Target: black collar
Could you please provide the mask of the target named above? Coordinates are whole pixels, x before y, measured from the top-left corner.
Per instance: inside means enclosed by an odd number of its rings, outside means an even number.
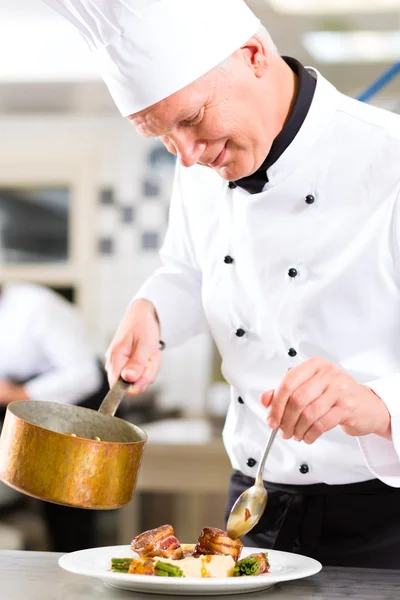
[[[238,186],[252,194],[260,193],[268,181],[267,171],[279,158],[294,139],[301,127],[308,113],[314,95],[316,84],[315,78],[304,68],[302,64],[295,59],[288,57],[282,57],[289,66],[298,77],[298,88],[295,103],[291,113],[285,125],[272,144],[270,151],[262,165],[252,174],[229,184],[231,188]]]

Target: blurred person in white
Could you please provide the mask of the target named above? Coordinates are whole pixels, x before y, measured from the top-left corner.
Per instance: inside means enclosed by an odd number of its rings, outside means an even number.
[[[97,409],[108,388],[105,372],[92,350],[79,309],[57,293],[43,286],[28,283],[8,282],[0,286],[0,419],[4,417],[7,406],[10,402],[24,400],[35,400],[75,404]],[[40,502],[46,523],[51,549],[55,551],[71,551],[96,545],[96,525],[94,512]]]
[[[158,137],[178,159],[168,230],[161,252],[163,264],[138,292],[122,320],[106,357],[110,382],[121,375],[132,384],[130,393],[141,394],[155,378],[161,364],[160,337],[168,348],[209,329],[223,358],[222,370],[233,391],[223,435],[233,469],[227,511],[244,488],[253,484],[258,462],[271,429],[280,429],[265,468],[264,479],[270,495],[267,508],[259,524],[242,540],[249,545],[297,552],[318,558],[325,565],[400,568],[400,210],[400,117],[361,103],[340,93],[314,67],[305,67],[292,57],[281,57],[266,30],[242,0],[76,0],[44,0],[73,23],[86,40],[121,114],[144,136]]]

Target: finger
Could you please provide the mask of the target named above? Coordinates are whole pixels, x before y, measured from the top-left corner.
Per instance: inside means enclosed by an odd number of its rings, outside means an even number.
[[[337,398],[335,393],[330,388],[326,388],[322,394],[313,402],[306,407],[300,416],[294,428],[293,436],[296,441],[302,441],[307,432],[309,431],[313,424],[317,422],[335,405]]]
[[[146,391],[149,386],[154,382],[160,369],[162,360],[161,352],[157,352],[150,360],[149,358],[148,364],[145,369],[142,376],[138,379],[132,388],[133,395],[137,395],[142,393]]]
[[[149,384],[148,374],[149,370],[148,366],[144,370],[142,375],[137,379],[135,383],[132,384],[128,390],[127,395],[132,396],[136,396],[144,392],[147,388]]]
[[[324,393],[328,386],[327,378],[320,372],[313,376],[295,390],[288,399],[284,413],[281,421],[280,428],[282,431],[284,439],[290,439],[294,434],[296,425],[304,412],[313,403]],[[310,427],[312,423],[310,423],[306,430]]]
[[[272,400],[274,394],[274,390],[270,390],[261,394],[261,401],[265,408],[267,408],[269,407]]]
[[[324,362],[321,358],[312,358],[290,369],[283,378],[279,386],[275,391],[273,399],[270,406],[270,410],[268,418],[268,425],[273,429],[279,429],[288,399],[296,389],[310,379],[321,367]]]
[[[161,368],[162,362],[162,358],[163,356],[161,351],[159,351],[152,357],[151,362],[151,367],[149,371],[149,378],[150,384],[154,383],[156,379]]]
[[[130,338],[125,338],[122,343],[114,344],[110,353],[108,363],[108,376],[111,387],[120,376],[127,382],[134,383],[138,381],[143,374],[147,365],[149,358],[153,352],[147,344],[131,344]],[[126,394],[129,395],[136,394],[132,386],[127,389]]]
[[[317,439],[324,433],[330,430],[339,425],[342,418],[342,409],[338,405],[334,405],[328,412],[319,419],[313,423],[313,424],[305,434],[302,440],[307,444],[312,444]]]
[[[148,364],[149,359],[155,352],[155,348],[146,343],[141,342],[134,346],[132,352],[127,362],[121,371],[121,375],[126,381],[133,382],[137,381],[143,374]]]
[[[127,339],[122,342],[113,344],[108,353],[105,366],[108,376],[110,386],[112,386],[120,376],[122,370],[129,360],[132,347],[131,346],[131,341]]]

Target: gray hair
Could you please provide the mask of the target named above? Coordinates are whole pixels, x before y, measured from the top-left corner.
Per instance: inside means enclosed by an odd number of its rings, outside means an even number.
[[[260,39],[263,43],[270,51],[270,52],[274,54],[278,54],[278,50],[270,34],[264,25],[260,24],[257,30],[254,35]],[[220,63],[216,68],[224,70],[230,67],[231,60],[231,56],[230,56]]]
[[[260,25],[255,34],[267,47],[272,53],[278,53],[278,50],[270,34],[264,25],[260,24]]]

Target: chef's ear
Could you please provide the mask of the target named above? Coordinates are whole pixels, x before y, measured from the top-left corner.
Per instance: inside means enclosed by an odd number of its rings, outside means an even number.
[[[240,49],[247,64],[258,78],[262,77],[267,69],[268,65],[268,51],[264,43],[260,40],[258,36],[254,36],[244,44]]]

